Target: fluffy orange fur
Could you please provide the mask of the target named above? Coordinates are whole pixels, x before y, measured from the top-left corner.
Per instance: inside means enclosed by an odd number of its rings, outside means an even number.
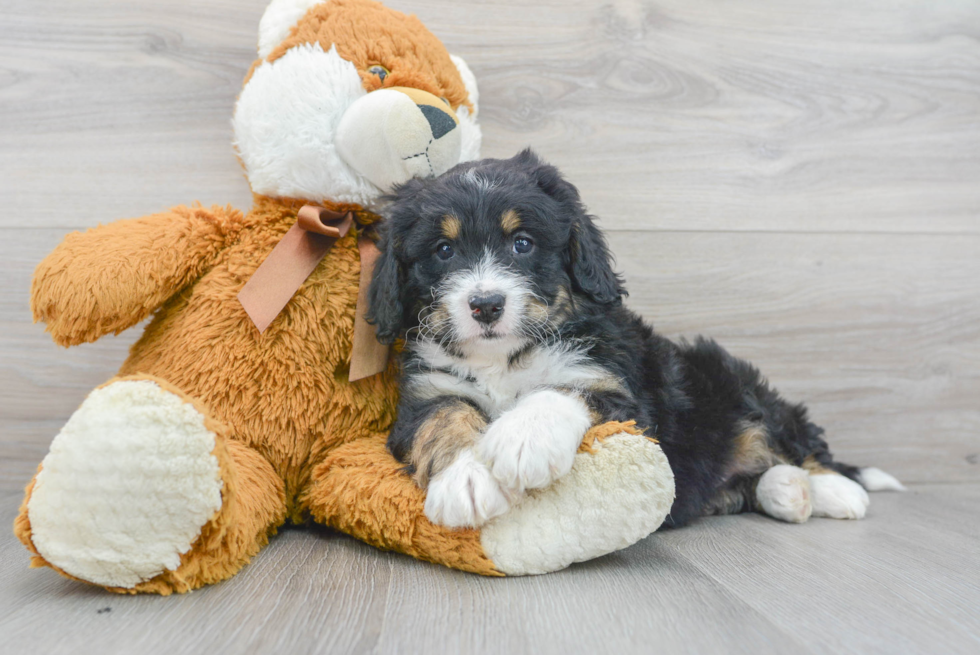
[[[335,45],[341,57],[353,63],[362,77],[365,89],[369,92],[382,87],[400,86],[419,89],[447,99],[454,109],[464,104],[472,110],[464,84],[444,45],[414,16],[394,11],[373,0],[334,0],[311,9],[282,43],[269,54],[268,61],[275,61],[291,48],[304,43],[318,43],[326,51]],[[383,82],[367,69],[375,65],[383,66],[390,72]]]
[[[222,507],[175,572],[167,572],[128,591],[184,591],[230,577],[254,555],[286,519],[301,523],[311,517],[381,547],[399,550],[420,558],[484,574],[496,573],[480,548],[478,532],[456,532],[430,525],[422,510],[422,493],[385,449],[385,436],[393,421],[397,393],[393,365],[384,373],[350,384],[348,374],[359,271],[357,234],[378,217],[356,207],[333,205],[338,210],[354,209],[360,226],[338,242],[266,332],[260,336],[237,300],[237,293],[293,223],[303,202],[255,196],[254,208],[247,215],[225,208],[178,207],[167,213],[106,225],[70,235],[37,269],[32,295],[36,319],[46,321],[55,341],[69,346],[127,328],[155,311],[155,315],[119,372],[122,377],[154,380],[198,407],[219,439],[218,458],[226,484]],[[15,532],[35,554],[35,564],[46,564],[31,544],[26,504],[30,487]]]

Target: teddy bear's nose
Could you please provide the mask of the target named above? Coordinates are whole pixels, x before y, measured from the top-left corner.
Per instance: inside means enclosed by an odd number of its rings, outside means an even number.
[[[425,104],[417,105],[429,123],[432,133],[433,139],[437,140],[452,130],[456,127],[456,122],[448,114],[437,107]]]

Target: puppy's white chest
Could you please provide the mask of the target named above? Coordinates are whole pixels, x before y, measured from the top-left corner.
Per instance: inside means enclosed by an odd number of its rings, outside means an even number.
[[[439,369],[425,374],[423,383],[433,395],[454,395],[466,398],[479,406],[492,420],[514,406],[523,395],[538,389],[560,387],[571,388],[585,386],[605,376],[602,370],[592,364],[583,351],[559,347],[540,347],[513,361],[507,356],[487,356],[475,353],[463,359],[452,359],[445,355],[429,358],[431,364]]]

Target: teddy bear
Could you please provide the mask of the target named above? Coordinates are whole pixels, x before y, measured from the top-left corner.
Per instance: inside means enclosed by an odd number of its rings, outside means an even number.
[[[233,116],[234,145],[254,195],[251,211],[194,205],[72,233],[38,266],[32,284],[32,311],[58,344],[72,347],[150,320],[115,378],[91,392],[57,435],[28,488],[14,527],[36,565],[117,592],[181,593],[231,577],[253,558],[284,523],[314,521],[379,547],[469,572],[495,576],[545,573],[628,546],[659,527],[673,500],[673,475],[659,446],[632,423],[607,423],[589,431],[571,472],[548,488],[531,492],[511,510],[477,529],[449,529],[425,517],[424,495],[385,448],[397,401],[397,362],[364,335],[360,305],[385,192],[415,176],[434,176],[479,155],[478,92],[474,75],[418,20],[370,0],[273,0],[260,22],[257,59],[246,76]]]

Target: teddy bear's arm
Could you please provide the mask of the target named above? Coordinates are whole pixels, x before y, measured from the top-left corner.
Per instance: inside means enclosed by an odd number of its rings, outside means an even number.
[[[31,304],[35,321],[44,321],[57,344],[68,346],[94,341],[107,333],[118,333],[140,322],[182,288],[199,277],[213,262],[217,256],[241,231],[244,221],[242,213],[230,207],[178,206],[166,212],[135,219],[123,220],[68,235],[62,243],[38,265],[33,278]]]

